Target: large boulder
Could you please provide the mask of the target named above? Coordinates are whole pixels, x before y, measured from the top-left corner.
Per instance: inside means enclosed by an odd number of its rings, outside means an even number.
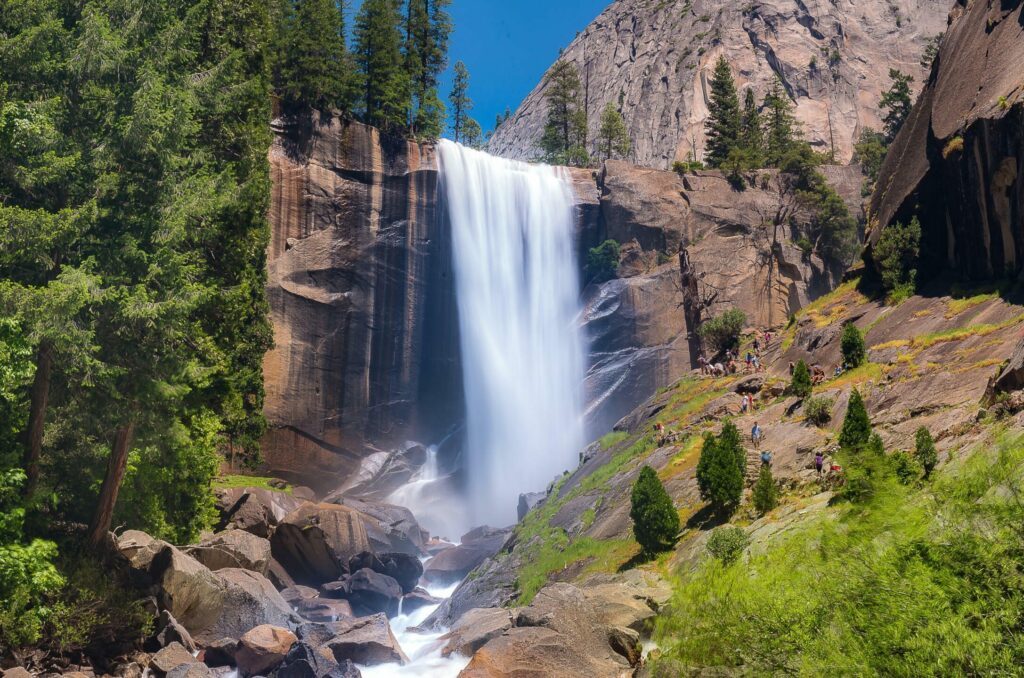
[[[331,625],[336,635],[323,645],[331,650],[338,661],[350,660],[357,664],[368,666],[387,663],[407,663],[408,659],[402,650],[391,630],[387,617],[383,614],[376,614],[372,616],[338,622]]]
[[[273,555],[298,583],[314,586],[337,578],[351,557],[370,548],[363,520],[358,512],[345,506],[324,503],[320,504],[306,503],[284,517],[280,522],[271,539]]]
[[[414,590],[404,595],[402,599],[400,610],[400,614],[409,615],[424,607],[436,606],[443,602],[441,598],[438,598],[431,595],[425,589],[419,588],[415,588]]]
[[[299,618],[267,578],[258,573],[243,569],[227,568],[214,573],[223,584],[224,596],[219,616],[209,627],[199,632],[195,637],[202,642],[210,641],[226,637],[239,637],[252,628],[263,625],[287,627],[299,622]]]
[[[157,621],[157,632],[155,638],[156,644],[161,648],[166,647],[175,642],[180,644],[192,653],[196,650],[196,646],[191,636],[185,627],[178,622],[167,609],[161,611]]]
[[[466,668],[459,674],[460,678],[512,678],[522,676],[575,676],[591,678],[619,678],[632,674],[627,665],[609,667],[592,660],[574,646],[571,639],[552,629],[537,627],[514,628],[490,640],[477,651]]]
[[[351,618],[355,616],[351,603],[347,600],[323,598],[317,598],[300,600],[295,606],[298,613],[305,619],[311,622],[334,622],[340,619]]]
[[[319,595],[318,590],[307,586],[295,585],[279,590],[283,599],[293,606],[304,600],[316,599]]]
[[[187,549],[188,554],[210,569],[237,568],[252,570],[265,575],[271,558],[271,546],[269,540],[239,529],[235,529],[216,534]]]
[[[420,443],[406,442],[403,446],[395,450],[374,452],[361,460],[359,468],[339,489],[334,492],[333,496],[346,496],[379,500],[385,498],[410,481],[427,460],[427,451]]]
[[[368,568],[363,568],[353,573],[346,582],[347,600],[352,604],[353,608],[358,615],[368,615],[383,612],[389,617],[397,616],[403,591],[398,582],[391,577],[374,571]]]
[[[180,665],[199,663],[192,653],[179,643],[173,642],[156,653],[152,658],[149,668],[153,673],[159,676],[165,675]]]
[[[202,642],[198,635],[215,624],[222,615],[226,597],[226,587],[219,577],[196,560],[173,546],[165,545],[153,558],[150,567],[150,574],[159,587],[158,598],[162,608],[169,611],[172,616]],[[218,637],[237,634],[225,633]]]
[[[427,532],[423,530],[410,510],[404,507],[366,499],[335,495],[324,500],[328,502],[338,504],[358,511],[363,519],[365,528],[373,550],[377,552],[401,552],[416,555],[423,553],[429,536]]]
[[[361,674],[356,666],[349,660],[339,663],[329,648],[322,647],[316,648],[305,642],[300,641],[293,645],[283,663],[274,674],[275,678],[361,678]]]
[[[547,496],[545,492],[530,492],[520,494],[517,509],[517,515],[518,521],[522,521],[529,512],[536,506],[544,500]]]
[[[352,558],[349,563],[349,572],[355,572],[363,568],[367,568],[395,579],[401,587],[403,593],[409,593],[415,589],[419,582],[424,570],[422,562],[415,556],[405,553],[384,553],[377,555],[369,552],[365,552]]]
[[[270,625],[262,625],[250,630],[241,636],[235,655],[235,659],[240,673],[244,676],[266,675],[272,670],[282,664],[298,638],[290,630]]]
[[[454,653],[471,656],[490,640],[499,636],[513,627],[514,623],[514,615],[510,610],[502,608],[477,608],[468,611],[460,618],[444,637],[447,642],[442,649],[442,655],[446,657]]]
[[[510,531],[488,529],[481,532],[479,528],[463,536],[462,544],[444,550],[428,560],[424,567],[423,579],[432,584],[439,585],[447,585],[461,580],[485,560],[498,552],[506,541]]]

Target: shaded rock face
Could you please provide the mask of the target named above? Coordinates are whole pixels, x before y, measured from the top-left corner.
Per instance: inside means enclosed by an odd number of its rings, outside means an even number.
[[[869,246],[877,243],[884,229],[897,221],[906,223],[916,214],[922,223],[922,269],[926,274],[950,269],[966,278],[985,279],[1019,271],[1024,263],[1024,52],[1024,3],[1019,0],[956,2],[949,16],[950,24],[926,86],[890,150],[881,172],[870,210],[878,223],[869,235]]]
[[[262,444],[268,470],[277,475],[322,483],[325,474],[349,471],[365,455],[368,443],[386,447],[411,439],[437,440],[439,423],[457,420],[462,408],[461,379],[458,369],[456,324],[448,236],[439,219],[436,161],[433,147],[388,138],[366,125],[315,114],[274,120],[275,139],[269,155],[273,182],[271,213],[272,238],[268,253],[268,293],[276,347],[265,356],[266,412],[271,428]]]
[[[575,63],[581,72],[590,128],[588,138],[595,144],[601,112],[609,102],[623,111],[634,149],[629,159],[643,166],[664,167],[691,154],[703,158],[711,74],[719,55],[729,60],[740,91],[751,85],[760,101],[777,76],[782,80],[809,140],[822,152],[834,149],[838,162],[849,162],[855,141],[864,127],[881,128],[878,100],[889,82],[888,68],[897,68],[923,82],[926,72],[919,62],[930,38],[944,31],[947,0],[909,0],[897,3],[884,0],[838,0],[812,3],[766,0],[747,3],[723,3],[716,0],[616,0],[566,47],[560,59]],[[516,158],[534,158],[546,117],[545,84],[543,80],[492,138],[488,147],[496,154]]]

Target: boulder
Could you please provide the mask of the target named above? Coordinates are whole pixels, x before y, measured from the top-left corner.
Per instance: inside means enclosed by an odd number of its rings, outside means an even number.
[[[342,619],[354,617],[352,605],[348,600],[342,600],[322,598],[300,600],[295,606],[298,613],[305,619],[312,622],[333,622]]]
[[[424,607],[439,605],[443,600],[430,595],[425,589],[420,588],[417,588],[403,596],[400,608],[400,613],[404,615],[409,615]]]
[[[250,630],[241,636],[235,655],[235,660],[242,676],[266,675],[273,669],[282,664],[292,647],[297,642],[297,637],[290,630],[270,625],[262,625]]]
[[[161,611],[157,621],[157,633],[155,639],[158,646],[162,648],[176,642],[179,643],[189,651],[196,652],[196,646],[190,634],[173,616],[170,611],[166,610]]]
[[[381,613],[366,617],[338,622],[331,625],[337,634],[324,645],[330,649],[339,663],[348,660],[360,665],[370,666],[386,663],[399,663],[403,665],[409,661],[394,636],[392,632],[386,616]]]
[[[226,598],[225,586],[219,577],[193,558],[170,545],[166,545],[154,556],[149,572],[159,586],[158,598],[162,608],[166,610],[195,637],[201,641],[198,634],[214,625],[222,615]],[[209,640],[233,634],[223,633]]]
[[[397,616],[400,602],[403,594],[402,588],[396,580],[389,576],[375,572],[368,568],[363,568],[352,574],[346,582],[347,598],[358,615],[366,615],[384,612],[389,617]]]
[[[297,605],[300,601],[313,599],[319,596],[318,590],[307,586],[295,585],[280,590],[280,594],[284,600],[293,605]]]
[[[500,608],[477,608],[468,611],[460,618],[444,637],[447,642],[442,649],[442,655],[446,657],[454,653],[471,656],[490,640],[499,636],[512,628],[514,624],[513,613],[506,609]]]
[[[22,667],[13,667],[2,672],[3,678],[32,678],[32,674]]]
[[[608,634],[608,641],[610,646],[615,652],[624,657],[631,666],[635,667],[640,664],[642,657],[642,650],[639,633],[633,629],[621,627],[613,627]]]
[[[522,521],[529,512],[531,510],[545,499],[547,493],[541,492],[520,493],[517,510],[518,521]]]
[[[239,529],[233,529],[217,534],[186,550],[190,555],[211,570],[217,570],[225,568],[240,568],[255,571],[265,575],[271,558],[271,548],[269,540]]]
[[[170,671],[166,674],[166,678],[211,678],[213,675],[210,668],[201,663],[194,663],[192,664],[181,664]]]
[[[355,572],[364,568],[368,568],[380,573],[384,573],[384,565],[374,552],[366,551],[351,558],[348,563],[348,572]]]
[[[437,537],[430,539],[425,545],[425,550],[428,555],[434,555],[456,545],[451,542]]]
[[[292,496],[298,499],[315,503],[317,500],[317,494],[313,489],[305,486],[297,486],[292,488],[291,492]]]
[[[271,539],[273,556],[298,583],[314,586],[336,579],[351,556],[371,549],[363,521],[357,511],[340,505],[323,503],[319,504],[306,503],[284,517],[280,522]]]
[[[276,560],[271,557],[267,570],[266,575],[278,590],[294,586],[297,584],[285,568]]]
[[[199,663],[199,660],[187,649],[179,643],[174,642],[163,648],[154,655],[150,663],[149,669],[157,675],[165,675],[175,668],[181,665]]]
[[[349,660],[339,663],[328,648],[316,648],[304,642],[299,641],[293,645],[283,663],[274,674],[275,678],[362,678],[358,668]]]
[[[521,676],[547,676],[601,678],[618,678],[623,675],[631,675],[624,661],[617,667],[604,666],[599,662],[593,661],[573,646],[571,639],[552,629],[536,627],[523,628],[513,628],[489,641],[475,653],[467,667],[459,674],[459,678],[509,678]]]
[[[226,637],[239,637],[252,628],[263,625],[270,625],[286,627],[297,623],[299,619],[267,578],[258,573],[243,569],[227,568],[215,573],[224,585],[224,599],[219,618],[208,628],[200,632],[196,637],[201,641],[210,641]]]
[[[396,580],[404,593],[410,593],[416,588],[423,573],[424,569],[423,565],[417,557],[404,553],[385,553],[378,556],[384,568],[377,571]]]
[[[363,458],[357,471],[351,475],[345,484],[328,497],[346,496],[379,500],[385,498],[410,481],[427,460],[427,451],[420,443],[408,442],[396,450],[375,452]]]
[[[410,510],[404,507],[366,499],[343,496],[334,496],[324,500],[358,511],[363,521],[373,552],[399,552],[420,555],[429,535],[423,530]]]
[[[208,644],[204,650],[202,658],[204,663],[211,667],[226,666],[232,666],[236,663],[234,657],[238,647],[238,641],[232,638],[223,638]]]
[[[442,551],[427,561],[424,568],[423,579],[432,584],[439,585],[447,585],[461,580],[486,559],[496,554],[502,547],[509,533],[507,530],[493,530],[489,528],[485,530],[479,528],[463,536],[463,543]]]
[[[347,598],[348,592],[347,582],[349,575],[344,575],[341,579],[323,584],[320,588],[322,597],[331,598]]]
[[[127,530],[115,539],[114,547],[120,559],[124,562],[130,584],[141,590],[152,586],[154,582],[150,572],[150,567],[155,555],[170,544],[154,538],[144,532],[136,530]]]
[[[277,522],[270,508],[248,493],[244,493],[222,513],[221,527],[245,531],[262,538],[269,538]]]

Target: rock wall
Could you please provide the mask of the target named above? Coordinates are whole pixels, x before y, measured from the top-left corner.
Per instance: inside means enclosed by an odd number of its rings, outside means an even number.
[[[963,0],[955,5],[949,16],[950,24],[928,82],[888,155],[872,199],[871,213],[877,224],[869,235],[869,246],[875,244],[886,226],[919,215],[922,226],[922,253],[925,272],[952,270],[967,278],[984,279],[1020,271],[1024,262],[1024,2],[1020,0]]]
[[[927,42],[943,31],[951,0],[761,0],[731,3],[714,0],[616,0],[571,42],[560,59],[576,62],[583,77],[591,140],[596,139],[601,111],[609,102],[619,107],[626,119],[634,149],[629,159],[642,166],[668,167],[673,161],[702,156],[710,76],[718,56],[725,56],[732,66],[739,88],[753,87],[759,100],[778,76],[794,102],[806,135],[820,151],[834,148],[837,161],[845,163],[853,156],[853,145],[864,127],[881,128],[878,102],[882,91],[889,86],[888,70],[894,67],[914,76],[919,87],[928,72],[920,63]],[[512,119],[497,130],[490,143],[491,152],[515,158],[534,158],[546,115],[545,86],[542,81],[519,107]]]

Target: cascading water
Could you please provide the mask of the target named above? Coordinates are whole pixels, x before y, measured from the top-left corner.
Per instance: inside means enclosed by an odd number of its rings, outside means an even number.
[[[569,180],[555,168],[500,159],[444,140],[439,145],[442,183],[451,224],[467,416],[467,446],[464,458],[468,484],[469,518],[473,524],[509,525],[515,521],[519,493],[541,490],[558,474],[574,467],[583,443],[582,394],[584,367],[583,343],[577,320],[579,284],[574,239],[574,203]]]

